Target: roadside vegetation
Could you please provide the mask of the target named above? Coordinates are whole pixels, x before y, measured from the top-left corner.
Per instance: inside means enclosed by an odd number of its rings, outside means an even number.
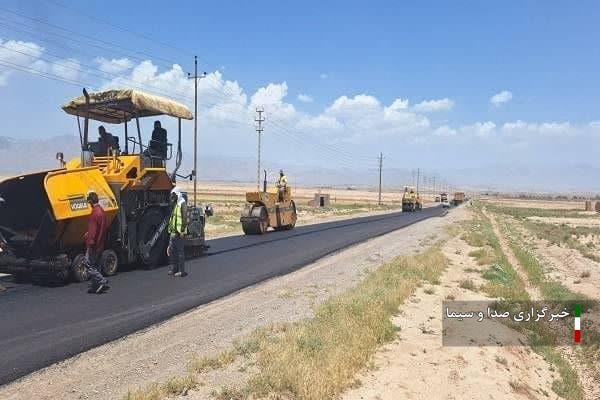
[[[313,400],[333,398],[356,383],[355,376],[361,369],[368,367],[372,356],[380,346],[395,339],[397,331],[390,318],[397,313],[399,307],[417,288],[426,282],[432,285],[439,284],[439,278],[448,262],[437,245],[420,254],[397,258],[374,271],[355,287],[341,294],[334,296],[315,308],[313,318],[298,322],[258,330],[245,340],[236,342],[233,349],[213,358],[195,359],[190,366],[191,375],[184,381],[193,387],[198,384],[193,377],[197,374],[232,363],[236,357],[252,358],[254,373],[244,387],[234,388],[224,388],[212,394],[218,399],[239,399],[268,397]],[[180,387],[172,382],[161,385],[155,385],[127,395],[127,400],[157,400],[176,394],[168,387]]]
[[[581,239],[587,237],[600,238],[600,228],[581,226],[572,226],[565,224],[553,224],[540,222],[524,221],[522,225],[538,238],[546,240],[552,244],[563,245],[569,248],[579,251],[581,255],[593,261],[600,262],[600,256],[594,242],[590,241],[584,244]]]
[[[184,377],[174,377],[162,384],[153,384],[144,389],[128,393],[124,398],[127,400],[159,400],[174,396],[187,394],[187,392],[198,385],[196,378],[191,374]]]
[[[486,209],[497,214],[504,214],[520,219],[525,219],[531,217],[544,217],[567,218],[590,218],[590,214],[585,214],[582,209],[549,209],[537,208],[515,207],[502,206],[490,203],[486,203]]]
[[[489,265],[482,273],[482,277],[488,282],[482,289],[492,297],[502,300],[509,308],[511,304],[531,300],[525,284],[509,261],[495,233],[491,221],[482,213],[482,203],[475,203],[476,218],[468,224],[466,232],[463,239],[472,246],[488,250],[482,251],[474,251],[469,254],[476,259],[480,265]],[[559,378],[552,383],[552,390],[561,397],[571,400],[578,400],[583,399],[583,391],[576,372],[557,349],[546,344],[556,342],[556,332],[551,331],[547,325],[530,323],[519,325],[515,324],[509,325],[514,329],[518,330],[528,337],[528,343],[534,351],[555,367],[559,373]],[[510,241],[510,245],[521,265],[524,269],[531,284],[539,288],[545,299],[559,301],[578,298],[576,294],[572,293],[558,282],[547,280],[544,276],[542,267],[534,256],[522,249],[514,241]],[[488,212],[491,208],[486,205]]]

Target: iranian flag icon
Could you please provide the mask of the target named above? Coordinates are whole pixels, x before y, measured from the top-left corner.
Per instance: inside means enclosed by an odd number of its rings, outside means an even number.
[[[581,341],[581,320],[580,316],[581,312],[581,308],[580,304],[575,304],[573,309],[574,319],[574,342],[578,345]]]

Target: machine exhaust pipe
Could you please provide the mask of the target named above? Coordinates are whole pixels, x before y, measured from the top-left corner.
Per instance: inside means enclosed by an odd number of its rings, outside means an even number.
[[[264,172],[263,188],[263,192],[266,192],[267,190],[267,185],[266,170],[263,170]]]

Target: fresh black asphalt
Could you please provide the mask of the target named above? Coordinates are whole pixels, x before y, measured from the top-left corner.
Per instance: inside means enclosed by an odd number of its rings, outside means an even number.
[[[170,278],[165,267],[152,270],[134,270],[118,274],[110,279],[111,291],[101,295],[88,294],[86,284],[72,284],[62,287],[46,287],[4,284],[9,289],[0,294],[0,386],[31,372],[141,329],[269,278],[289,273],[326,255],[349,246],[395,230],[430,217],[443,215],[444,211],[439,206],[412,213],[394,213],[298,227],[290,231],[273,232],[260,236],[235,236],[211,240],[207,255],[186,263],[190,275],[184,279]]]

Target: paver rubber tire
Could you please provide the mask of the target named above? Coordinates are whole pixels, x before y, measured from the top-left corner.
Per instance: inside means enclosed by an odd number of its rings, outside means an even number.
[[[108,249],[104,250],[100,257],[99,263],[101,271],[104,276],[111,276],[116,274],[118,269],[118,258],[116,252],[112,250]]]
[[[89,277],[85,263],[85,254],[78,254],[73,260],[71,264],[71,269],[70,271],[72,280],[76,282],[83,282],[88,281]]]

